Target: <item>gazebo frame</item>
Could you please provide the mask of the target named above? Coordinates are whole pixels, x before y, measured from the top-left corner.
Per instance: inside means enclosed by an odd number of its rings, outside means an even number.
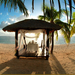
[[[49,32],[54,32],[55,30],[59,30],[61,27],[60,26],[55,24],[49,23],[45,21],[34,19],[26,19],[28,20],[24,20],[13,24],[7,26],[3,28],[4,31],[15,32],[15,44],[16,54],[14,54],[18,57],[16,58],[19,58],[18,49],[17,50],[18,44],[18,32],[20,29],[29,30],[43,29],[45,29],[47,36],[47,40],[46,44],[47,50],[46,50],[48,53],[46,56],[47,61],[49,56],[49,50],[48,52],[49,46],[49,40],[48,35],[49,37]],[[44,36],[43,39],[45,38]],[[43,48],[44,48],[44,47],[43,46]]]

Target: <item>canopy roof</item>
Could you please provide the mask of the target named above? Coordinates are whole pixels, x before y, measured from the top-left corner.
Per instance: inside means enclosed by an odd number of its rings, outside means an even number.
[[[14,32],[12,31],[16,32],[14,31],[22,29],[29,30],[33,30],[40,29],[44,29],[55,30],[59,30],[61,27],[59,25],[47,22],[42,20],[32,19],[27,19],[16,23],[14,23],[3,28],[4,31]]]

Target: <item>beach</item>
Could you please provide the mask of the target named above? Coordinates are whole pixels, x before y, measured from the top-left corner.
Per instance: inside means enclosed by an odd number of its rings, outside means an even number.
[[[75,44],[69,44],[68,46],[66,45],[56,45],[54,46],[54,50],[52,56],[50,53],[50,56],[48,60],[35,58],[29,58],[21,57],[18,59],[14,56],[15,52],[15,45],[13,44],[0,44],[0,74],[75,74]]]

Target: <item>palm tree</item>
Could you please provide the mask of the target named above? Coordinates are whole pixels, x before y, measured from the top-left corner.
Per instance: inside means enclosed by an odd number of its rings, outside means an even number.
[[[64,1],[63,2],[65,6],[65,8],[67,15],[67,22],[68,20],[68,16],[67,5],[69,5],[70,9],[69,8],[70,12],[70,21],[71,23],[72,12],[72,8],[75,9],[72,5],[73,2],[75,5],[75,0],[61,0],[57,0],[59,9],[59,15],[62,15],[60,14],[61,12],[61,4],[62,2],[60,1]],[[57,4],[53,2],[56,0],[50,0],[50,6],[53,6],[54,8],[54,4]],[[34,10],[34,0],[32,0],[32,10]],[[43,0],[43,12],[45,8],[44,9],[45,4],[45,0]],[[70,26],[69,25],[69,27],[70,27]]]
[[[24,13],[24,15],[28,16],[26,15],[28,15],[27,9],[24,4],[24,0],[0,0],[0,5],[2,5],[4,3],[5,8],[6,6],[9,7],[10,11],[12,7],[13,8],[14,8],[15,11],[19,6],[19,10]]]
[[[50,23],[55,23],[61,25],[62,27],[61,31],[63,32],[66,43],[69,43],[70,42],[69,33],[69,24],[63,22],[59,20],[58,21],[59,15],[59,11],[56,11],[52,6],[51,9],[47,6],[45,6],[45,19],[46,21],[50,21]],[[53,48],[54,44],[53,45],[54,40],[53,42],[54,36],[54,31],[52,34],[52,43],[51,54],[53,52]],[[44,19],[44,15],[39,15],[38,18],[42,20]],[[57,35],[58,37],[58,32],[56,30],[55,32]],[[66,33],[65,34],[65,32],[66,32]]]
[[[26,15],[27,14],[27,10],[24,4],[24,1],[26,0],[0,0],[0,4],[4,3],[5,6],[9,4],[10,2],[10,7],[11,9],[13,5],[16,10],[17,5],[19,7],[20,11],[24,13]],[[70,21],[71,23],[72,12],[72,8],[75,9],[72,5],[72,3],[74,3],[75,5],[75,0],[63,0],[64,4],[65,4],[65,8],[67,15],[67,21],[68,19],[67,6],[68,4],[70,8]],[[59,8],[59,15],[61,12],[61,0],[57,0]],[[50,6],[53,6],[54,8],[54,0],[50,0]],[[34,1],[36,0],[32,0],[32,12],[34,9]],[[43,12],[45,8],[44,9],[45,4],[45,0],[43,0]],[[68,3],[67,4],[67,2],[68,2]],[[72,1],[73,1],[73,2],[72,2]]]
[[[8,8],[9,6],[11,11],[11,7],[12,9],[13,7],[15,11],[19,6],[19,10],[25,14],[23,15],[26,15],[27,17],[28,13],[27,8],[25,6],[23,1],[25,0],[0,0],[0,5],[4,4],[5,8],[7,6]],[[18,53],[18,50],[16,50],[16,54],[15,55],[19,54]],[[18,58],[20,57],[18,56],[17,56]]]
[[[73,27],[69,24],[63,22],[57,19],[56,21],[55,19],[55,23],[63,27],[60,29],[62,33],[62,34],[64,37],[66,43],[69,44],[70,42],[70,28]]]
[[[70,37],[74,36],[72,35],[75,34],[75,12],[73,12],[72,17],[71,23],[69,24],[72,24],[71,30],[71,34]]]

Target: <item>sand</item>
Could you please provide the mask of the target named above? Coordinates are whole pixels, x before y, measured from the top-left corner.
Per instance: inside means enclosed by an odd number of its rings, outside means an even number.
[[[0,74],[75,74],[75,44],[70,44],[69,46],[65,45],[58,45],[54,46],[54,50],[53,55],[50,55],[49,60],[32,58],[26,58],[20,57],[22,58],[18,59],[14,56],[15,52],[15,45],[11,44],[0,44]]]

